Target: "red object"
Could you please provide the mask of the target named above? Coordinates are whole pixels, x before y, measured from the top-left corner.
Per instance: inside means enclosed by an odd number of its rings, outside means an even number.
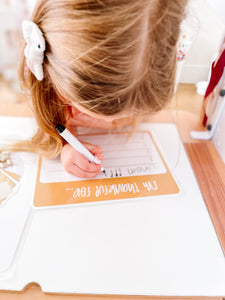
[[[211,75],[209,83],[205,94],[204,99],[206,99],[213,91],[220,80],[224,71],[225,63],[225,49],[224,49],[220,56],[218,60],[213,62],[212,64],[211,71]],[[208,118],[206,114],[205,113],[203,121],[203,125],[206,126],[207,120]]]
[[[225,49],[224,49],[217,62],[215,66],[215,60],[213,63],[211,69],[211,74],[210,81],[207,88],[204,98],[206,98],[211,94],[215,87],[218,83],[223,73],[225,65]]]

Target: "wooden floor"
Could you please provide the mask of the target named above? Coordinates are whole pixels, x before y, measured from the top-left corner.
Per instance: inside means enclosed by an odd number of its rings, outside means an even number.
[[[169,105],[169,108],[177,110],[182,110],[190,112],[195,114],[199,116],[200,114],[202,104],[203,100],[203,96],[197,94],[195,85],[193,84],[180,84],[178,87],[177,92]]]
[[[20,92],[12,89],[11,85],[0,77],[0,115],[4,115],[9,112],[9,107],[16,105],[17,109],[12,112],[13,115],[22,116],[26,115],[27,116],[31,116],[32,112],[29,106],[29,101],[25,99],[24,95]],[[168,106],[168,109],[182,110],[186,111],[191,112],[196,115],[200,115],[200,112],[203,99],[203,96],[198,95],[196,92],[196,88],[194,84],[180,84],[178,87],[177,92]]]

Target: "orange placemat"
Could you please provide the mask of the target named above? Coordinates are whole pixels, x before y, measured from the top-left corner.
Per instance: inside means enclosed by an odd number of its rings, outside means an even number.
[[[137,133],[130,139],[122,133],[111,134],[109,139],[110,141],[110,148],[107,141],[104,145],[106,139],[104,134],[97,135],[79,136],[86,141],[99,140],[99,145],[102,146],[104,154],[106,157],[103,165],[106,171],[106,175],[101,174],[101,178],[86,180],[82,180],[76,177],[72,180],[66,181],[57,180],[57,176],[53,177],[56,182],[43,182],[41,173],[48,167],[48,164],[43,163],[43,159],[40,158],[38,169],[35,194],[33,203],[35,207],[42,207],[94,202],[107,201],[164,195],[175,194],[180,192],[179,188],[156,144],[150,133],[145,131]],[[50,169],[49,173],[58,172],[59,165],[54,169]],[[55,163],[51,161],[50,165]],[[113,141],[116,141],[114,146]]]

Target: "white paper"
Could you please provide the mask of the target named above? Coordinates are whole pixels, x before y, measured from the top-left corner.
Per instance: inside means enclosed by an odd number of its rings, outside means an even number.
[[[166,172],[166,169],[162,160],[149,134],[145,132],[137,132],[131,135],[124,133],[112,133],[108,135],[100,134],[81,136],[79,140],[101,146],[103,150],[104,158],[102,165],[107,173],[100,173],[95,179],[118,177],[126,177],[142,175],[161,174]],[[59,158],[52,160],[43,159],[42,164],[40,180],[43,183],[59,182],[78,181],[82,180],[82,178],[77,177],[65,172]]]

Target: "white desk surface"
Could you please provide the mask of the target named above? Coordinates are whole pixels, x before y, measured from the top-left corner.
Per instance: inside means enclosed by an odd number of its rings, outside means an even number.
[[[31,282],[37,282],[45,292],[68,293],[138,295],[156,295],[213,296],[225,295],[225,263],[224,256],[185,152],[180,140],[175,126],[170,124],[145,124],[141,128],[150,130],[156,141],[165,160],[181,189],[181,193],[176,195],[152,197],[148,199],[120,200],[112,202],[105,202],[44,209],[35,209],[31,207],[36,174],[37,156],[33,154],[28,154],[29,164],[22,162],[24,167],[22,180],[19,192],[0,209],[0,290],[21,290]],[[6,128],[10,135],[25,132],[29,135],[33,130],[34,123],[32,119],[26,118],[20,120],[8,117],[0,117],[0,128]],[[7,245],[12,245],[10,250]]]

